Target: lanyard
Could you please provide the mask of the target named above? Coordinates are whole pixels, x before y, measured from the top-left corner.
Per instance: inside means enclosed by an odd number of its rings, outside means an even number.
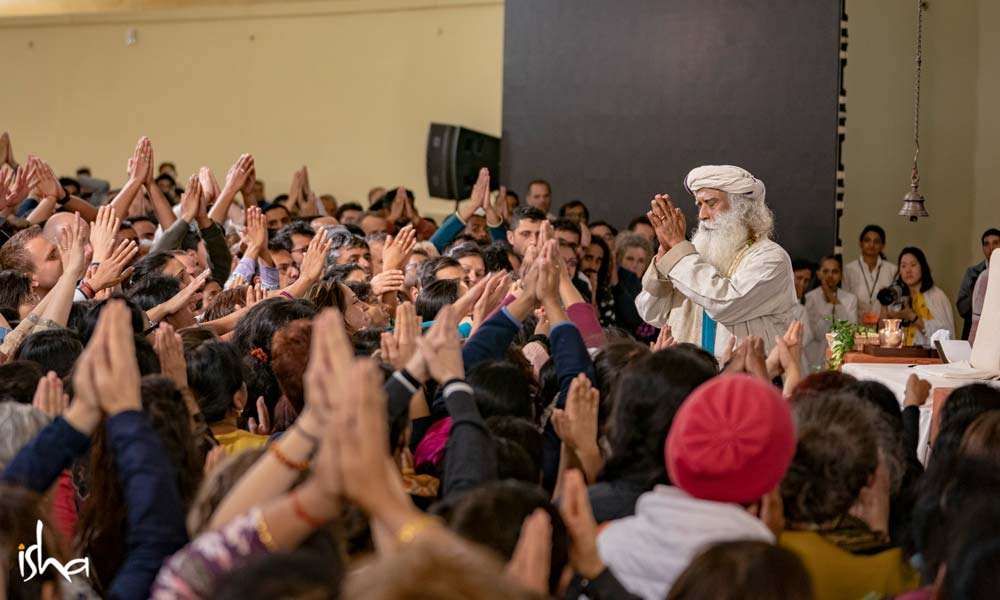
[[[883,264],[883,263],[880,259],[878,266],[873,279],[869,285],[868,278],[868,269],[863,259],[859,259],[859,264],[867,290],[869,302],[874,302],[875,298],[874,295],[877,290],[875,290]]]

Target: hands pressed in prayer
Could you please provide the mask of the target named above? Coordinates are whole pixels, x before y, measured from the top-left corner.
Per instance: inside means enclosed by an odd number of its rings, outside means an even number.
[[[651,210],[646,213],[653,227],[657,238],[662,248],[669,250],[686,239],[686,219],[682,211],[673,204],[668,194],[656,194],[651,202]]]
[[[63,392],[63,385],[61,380],[54,371],[49,371],[46,375],[39,379],[33,399],[32,406],[51,418],[57,417],[63,414],[69,404],[69,396]]]

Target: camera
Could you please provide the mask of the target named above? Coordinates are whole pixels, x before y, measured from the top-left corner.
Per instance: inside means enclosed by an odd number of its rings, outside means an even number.
[[[884,306],[889,306],[900,303],[904,295],[906,294],[901,284],[895,283],[880,290],[876,296],[879,303]]]

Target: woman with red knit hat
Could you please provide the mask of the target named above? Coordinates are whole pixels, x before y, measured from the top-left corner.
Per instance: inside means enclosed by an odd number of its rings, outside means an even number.
[[[660,485],[639,497],[634,516],[612,522],[598,537],[598,547],[602,560],[629,591],[648,599],[663,599],[680,573],[706,544],[729,540],[756,540],[773,543],[782,519],[777,489],[795,452],[795,433],[790,410],[780,392],[768,382],[745,375],[718,376],[697,388],[681,406],[670,429],[665,449],[667,469],[672,486]]]

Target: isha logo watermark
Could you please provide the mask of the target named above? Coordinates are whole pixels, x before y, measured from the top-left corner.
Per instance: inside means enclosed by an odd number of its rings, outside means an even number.
[[[36,532],[36,543],[25,548],[25,544],[19,544],[18,561],[20,573],[24,581],[28,582],[38,575],[43,574],[51,567],[57,571],[67,582],[71,582],[71,576],[82,573],[89,578],[89,558],[75,559],[64,565],[52,557],[44,558],[42,553],[43,535],[43,525],[42,521],[37,521]],[[30,573],[26,575],[26,567]]]

